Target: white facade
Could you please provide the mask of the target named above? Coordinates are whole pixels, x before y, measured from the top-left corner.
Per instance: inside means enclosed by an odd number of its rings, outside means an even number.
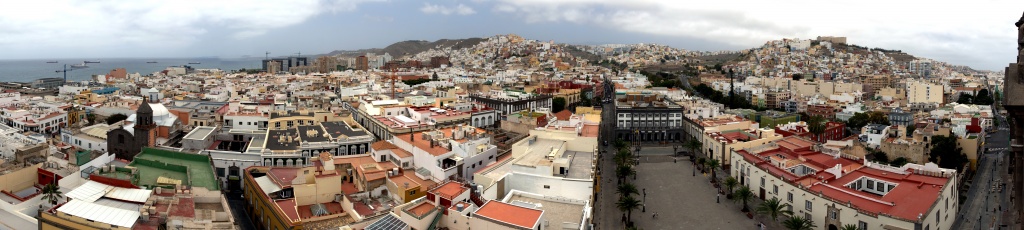
[[[943,85],[939,84],[933,84],[924,82],[916,81],[911,81],[906,84],[907,90],[906,89],[908,103],[943,103],[943,96],[944,90]]]

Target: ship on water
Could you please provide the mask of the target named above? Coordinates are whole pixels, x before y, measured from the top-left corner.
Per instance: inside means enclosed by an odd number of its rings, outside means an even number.
[[[90,66],[86,65],[90,62],[84,62],[80,64],[74,64],[70,65],[71,68],[76,69],[88,68]]]
[[[153,64],[154,63],[158,63],[155,61],[148,61],[145,63]]]
[[[45,63],[58,63],[58,61],[48,61]]]
[[[98,61],[85,61],[83,62],[87,64],[92,63],[101,63]]]
[[[187,64],[202,64],[199,62],[190,62]]]

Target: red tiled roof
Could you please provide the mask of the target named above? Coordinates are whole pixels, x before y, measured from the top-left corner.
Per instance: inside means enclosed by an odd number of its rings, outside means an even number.
[[[559,120],[569,120],[569,118],[574,114],[568,110],[563,110],[559,112],[554,114],[558,121]]]
[[[440,196],[444,198],[451,199],[463,193],[466,189],[461,183],[457,182],[450,181],[439,187],[432,189],[431,192]]]
[[[475,212],[475,216],[481,216],[487,219],[498,221],[514,225],[519,227],[532,229],[539,221],[543,213],[542,210],[527,208],[509,204],[498,201],[491,200],[486,203]]]

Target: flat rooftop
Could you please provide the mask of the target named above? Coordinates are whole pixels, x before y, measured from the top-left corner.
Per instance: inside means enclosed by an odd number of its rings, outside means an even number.
[[[204,126],[200,126],[195,128],[184,137],[184,139],[193,140],[204,140],[214,131],[215,127]]]
[[[566,141],[560,140],[538,138],[533,144],[529,144],[529,140],[533,137],[528,137],[521,141],[524,145],[528,145],[529,149],[527,149],[525,154],[516,161],[515,164],[520,165],[534,166],[537,165],[545,165],[549,166],[553,163],[545,157],[549,155],[553,149],[561,149],[566,147]],[[560,155],[555,157],[561,157]]]
[[[553,199],[541,199],[520,195],[522,194],[514,194],[508,199],[510,204],[524,206],[531,208],[539,209],[544,211],[544,219],[549,222],[552,226],[561,226],[567,223],[571,223],[575,226],[579,226],[584,219],[584,211],[585,205],[584,201],[575,201],[580,203],[553,201]]]
[[[331,139],[326,135],[327,133],[321,126],[315,125],[303,125],[301,126],[297,126],[296,128],[298,131],[299,136],[303,142],[327,142]]]
[[[336,138],[340,137],[342,135],[352,137],[369,136],[370,134],[365,130],[361,128],[355,129],[344,122],[340,121],[334,122],[322,122],[320,123],[326,131]]]
[[[268,130],[267,135],[265,148],[271,150],[296,150],[299,148],[300,144],[292,139],[292,142],[285,141],[281,141],[280,137],[287,136],[295,137],[299,135],[296,130],[290,130]]]
[[[144,148],[141,153],[137,155],[134,161],[128,165],[138,168],[139,178],[138,185],[150,186],[150,187],[158,185],[157,180],[160,177],[174,179],[189,183],[194,187],[202,187],[214,191],[220,190],[219,184],[214,176],[212,165],[208,156],[196,154],[187,153],[151,148]]]
[[[568,173],[566,176],[567,178],[580,179],[593,179],[593,173],[592,171],[593,167],[593,161],[594,153],[592,152],[566,151],[562,156],[570,159],[570,165]]]

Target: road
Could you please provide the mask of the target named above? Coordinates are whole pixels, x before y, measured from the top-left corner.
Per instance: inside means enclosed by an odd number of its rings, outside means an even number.
[[[967,198],[961,207],[960,212],[952,229],[996,229],[1001,221],[1002,214],[1010,205],[1007,192],[1011,189],[1005,187],[1009,178],[1006,165],[1008,161],[1009,131],[1005,117],[998,115],[996,117],[999,121],[999,125],[995,127],[996,131],[986,138],[985,152],[979,157],[977,170],[970,188],[966,194]]]

